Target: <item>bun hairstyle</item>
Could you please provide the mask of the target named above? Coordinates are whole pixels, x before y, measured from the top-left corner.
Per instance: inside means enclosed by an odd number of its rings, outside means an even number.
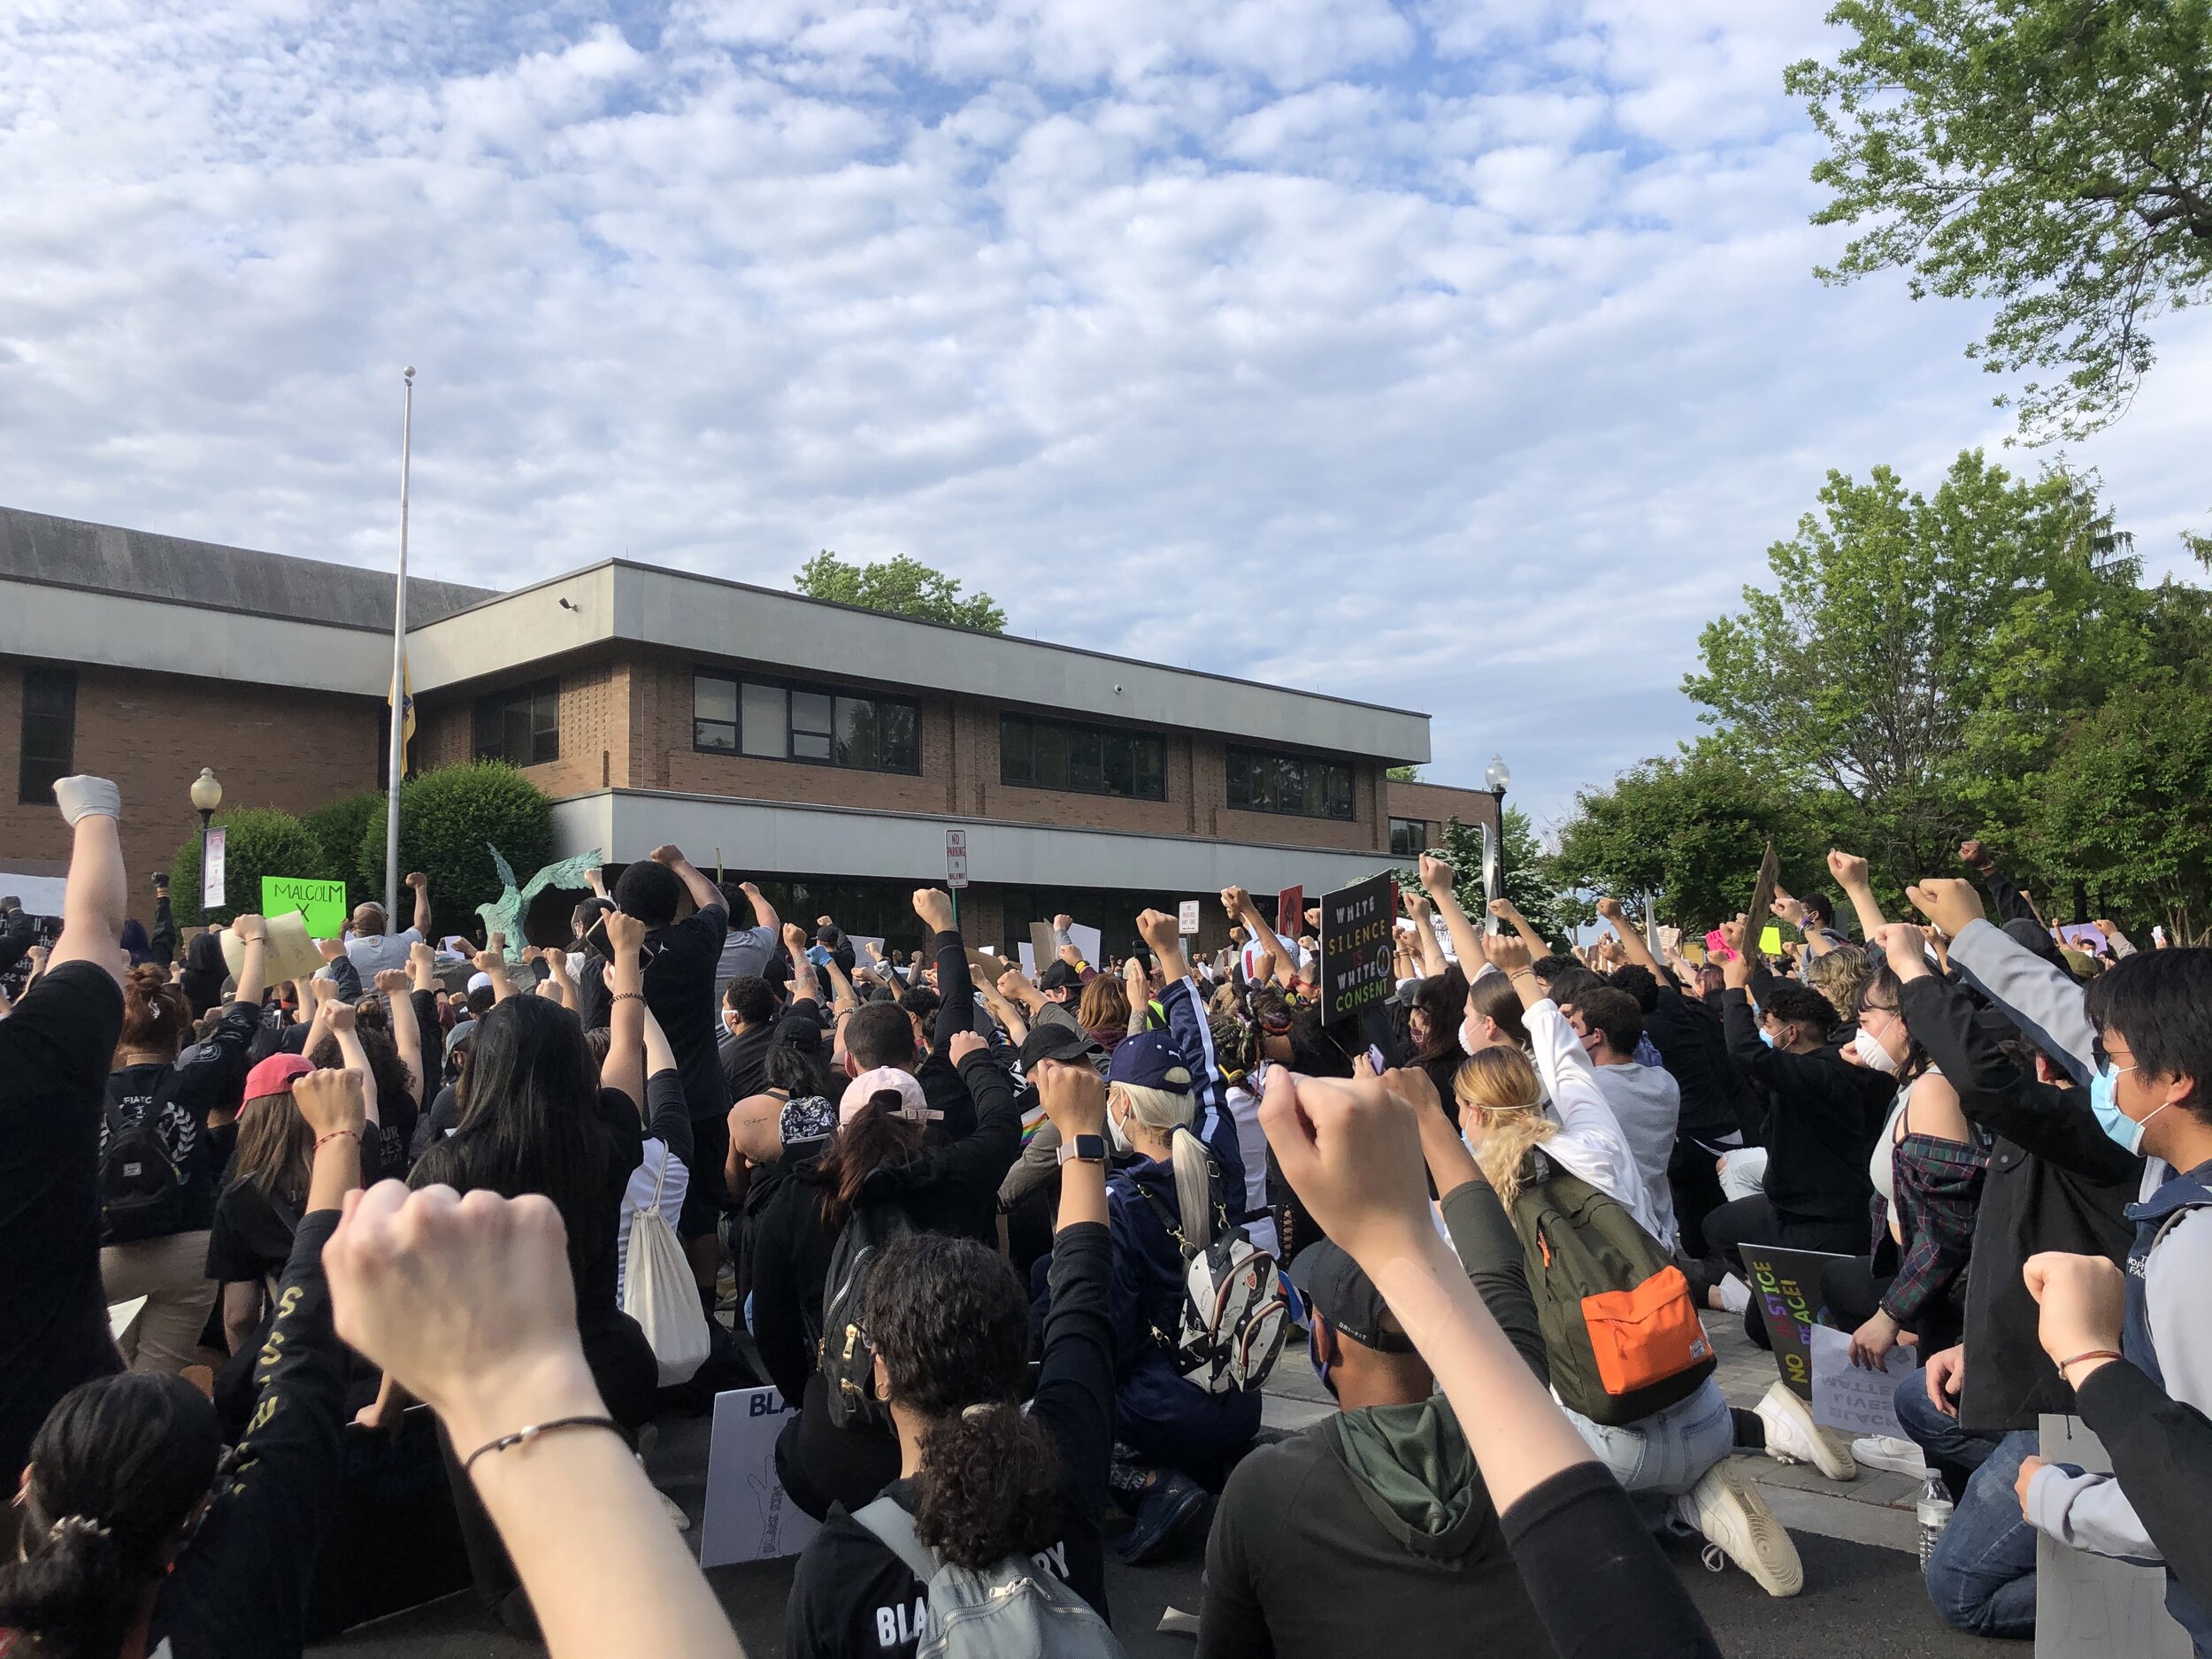
[[[1018,1400],[1030,1348],[1026,1297],[1012,1270],[994,1251],[972,1240],[914,1233],[886,1244],[871,1277],[864,1313],[872,1343],[888,1379],[888,1400],[925,1417],[914,1521],[920,1540],[947,1560],[979,1571],[1013,1555],[1033,1553],[1054,1543],[1063,1528],[1059,1452],[1046,1429],[1022,1412]]]
[[[180,986],[172,982],[166,965],[150,963],[131,968],[123,979],[124,1013],[118,1048],[165,1052],[173,1058],[193,1027],[191,1008]]]
[[[159,1580],[185,1537],[186,1525],[221,1470],[221,1441],[213,1407],[192,1386],[173,1376],[132,1371],[80,1385],[54,1408],[33,1442],[22,1518],[22,1560],[0,1566],[0,1629],[30,1639],[27,1652],[46,1659],[111,1659],[120,1648],[146,1590]]]
[[[1213,1205],[1213,1166],[1204,1143],[1191,1131],[1195,1111],[1195,1096],[1187,1090],[1189,1073],[1179,1066],[1164,1074],[1169,1081],[1181,1080],[1186,1086],[1184,1093],[1122,1082],[1109,1083],[1109,1105],[1118,1101],[1139,1125],[1170,1136],[1179,1216],[1190,1246],[1202,1251],[1210,1243]]]
[[[1530,1059],[1518,1048],[1492,1047],[1468,1058],[1455,1075],[1454,1095],[1463,1114],[1472,1114],[1482,1136],[1474,1152],[1478,1164],[1502,1205],[1510,1208],[1522,1187],[1528,1152],[1559,1133],[1559,1126],[1541,1110],[1542,1084]]]

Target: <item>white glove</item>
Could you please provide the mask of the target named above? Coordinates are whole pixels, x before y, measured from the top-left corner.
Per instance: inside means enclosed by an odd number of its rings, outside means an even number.
[[[66,822],[73,827],[87,816],[104,816],[120,820],[120,793],[115,782],[92,775],[75,775],[57,780],[52,787],[57,802]]]

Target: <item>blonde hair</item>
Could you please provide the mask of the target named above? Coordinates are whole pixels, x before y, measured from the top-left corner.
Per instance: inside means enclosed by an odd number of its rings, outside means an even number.
[[[1557,1134],[1559,1126],[1543,1112],[1541,1081],[1527,1056],[1516,1047],[1494,1047],[1479,1052],[1463,1062],[1454,1077],[1454,1096],[1463,1116],[1471,1113],[1481,1131],[1481,1142],[1475,1149],[1476,1161],[1502,1204],[1510,1208],[1521,1188],[1525,1164],[1531,1149]]]
[[[1195,1096],[1191,1093],[1117,1082],[1109,1084],[1109,1106],[1118,1101],[1138,1125],[1170,1135],[1179,1215],[1188,1247],[1202,1251],[1210,1243],[1213,1204],[1211,1158],[1203,1142],[1190,1130],[1195,1115]],[[1178,1067],[1166,1074],[1169,1079],[1187,1079],[1188,1073]]]
[[[1811,959],[1805,972],[1806,982],[1825,997],[1836,1011],[1839,1022],[1854,1020],[1857,1016],[1861,997],[1874,971],[1870,961],[1863,948],[1847,942]]]

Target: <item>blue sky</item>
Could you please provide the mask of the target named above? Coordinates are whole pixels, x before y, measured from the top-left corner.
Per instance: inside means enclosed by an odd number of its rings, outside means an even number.
[[[1818,6],[1793,0],[1027,0],[1023,4],[330,4],[30,0],[0,29],[0,502],[252,546],[389,566],[400,365],[419,366],[413,549],[426,573],[510,585],[615,553],[779,586],[818,547],[862,559],[910,552],[996,595],[1021,633],[1433,711],[1439,780],[1474,783],[1494,749],[1539,818],[1696,729],[1678,687],[1701,623],[1727,606],[1835,468],[1888,464],[1931,484],[1959,448],[2006,437],[1994,381],[1960,355],[1984,321],[1974,305],[1910,302],[1899,278],[1832,290],[1810,274],[1842,238],[1811,227],[1813,134],[1779,86],[1786,62],[1833,49]],[[2212,328],[2191,316],[2161,325],[2162,363],[2129,419],[2069,457],[2094,467],[2155,569],[2211,517]]]

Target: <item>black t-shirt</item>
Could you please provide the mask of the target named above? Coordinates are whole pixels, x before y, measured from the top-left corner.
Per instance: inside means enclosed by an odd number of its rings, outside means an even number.
[[[693,1120],[724,1118],[730,1104],[718,1049],[718,1024],[714,1005],[715,975],[726,928],[726,907],[716,903],[648,936],[657,952],[643,971],[643,990],[648,1006],[663,1028],[676,1060]]]
[[[774,1043],[789,1027],[801,1026],[818,1033],[822,1030],[816,1003],[808,1000],[784,1010],[763,1025],[749,1027],[738,1034],[722,1036],[718,1045],[718,1059],[732,1105],[765,1089],[764,1060]]]
[[[1029,1414],[1049,1431],[1060,1452],[1064,1530],[1056,1540],[1032,1558],[1062,1579],[1109,1622],[1100,1521],[1105,1505],[1113,1401],[1113,1340],[1107,1305],[1112,1242],[1107,1226],[1087,1223],[1058,1233],[1050,1271],[1051,1309],[1045,1325],[1041,1368]],[[787,1605],[786,1654],[792,1659],[911,1659],[923,1624],[927,1587],[870,1531],[838,1507],[800,1556]],[[885,1492],[910,1512],[914,1504],[914,1481],[900,1479]]]
[[[261,1025],[259,1004],[233,1003],[208,1040],[177,1064],[145,1064],[119,1069],[108,1078],[106,1097],[111,1110],[102,1119],[99,1148],[104,1154],[111,1131],[134,1127],[150,1110],[159,1110],[155,1133],[182,1179],[182,1218],[177,1233],[207,1230],[212,1221],[219,1176],[227,1152],[209,1134],[206,1119],[214,1109],[239,1104],[250,1061],[249,1052]],[[104,1232],[103,1243],[115,1241]]]
[[[79,1382],[122,1369],[109,1332],[99,1255],[98,1148],[108,1071],[122,1022],[123,998],[115,978],[89,962],[60,964],[35,982],[0,1027],[0,1469],[19,1471],[27,1460],[30,1441],[53,1404]]]
[[[215,1207],[205,1266],[207,1277],[219,1283],[261,1282],[280,1273],[290,1255],[299,1219],[298,1206],[265,1191],[257,1182],[234,1179],[226,1185]]]

